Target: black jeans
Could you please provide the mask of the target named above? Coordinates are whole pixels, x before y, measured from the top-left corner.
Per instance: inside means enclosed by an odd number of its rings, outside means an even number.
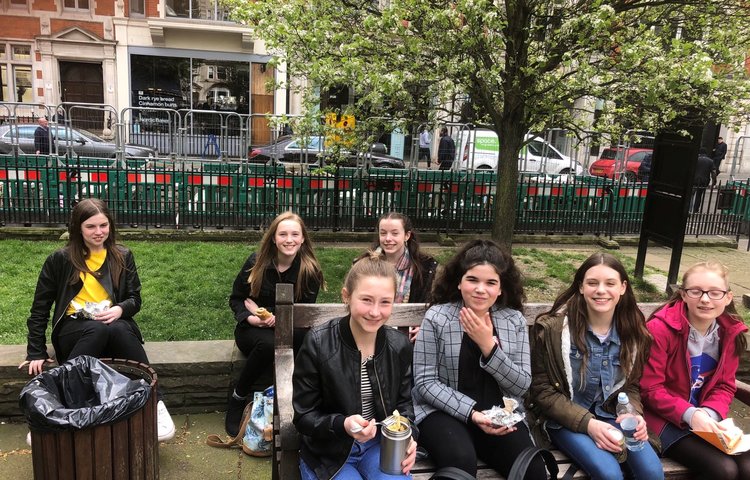
[[[149,361],[136,329],[132,321],[119,319],[109,324],[105,324],[95,320],[80,320],[70,317],[65,317],[61,322],[57,336],[57,342],[60,351],[56,352],[58,363],[62,363],[67,360],[82,355],[87,355],[98,358],[106,357],[126,359],[148,364]]]
[[[666,450],[663,456],[670,458],[689,468],[696,479],[721,479],[730,480],[750,478],[750,451],[739,455],[727,455],[710,444],[693,434],[689,434],[676,442]]]
[[[265,371],[273,367],[274,361],[274,341],[275,337],[274,328],[253,327],[245,321],[237,324],[234,333],[237,346],[247,358],[235,388],[237,395],[244,397],[251,393],[251,387],[261,375]],[[302,329],[294,329],[293,345],[295,354],[301,346],[306,330]]]
[[[516,432],[500,436],[488,435],[472,423],[466,424],[443,412],[434,412],[426,417],[419,425],[420,433],[419,442],[428,452],[436,467],[441,468],[452,466],[460,469],[475,477],[477,473],[477,458],[481,459],[506,478],[515,460],[525,448],[533,445],[529,430],[523,422],[518,423]],[[547,479],[547,474],[544,461],[537,456],[527,470],[526,480]]]

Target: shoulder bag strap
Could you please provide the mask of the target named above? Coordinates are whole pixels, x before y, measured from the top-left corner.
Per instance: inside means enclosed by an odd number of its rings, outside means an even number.
[[[213,447],[222,448],[229,448],[233,446],[241,446],[242,444],[248,423],[250,421],[253,404],[253,402],[249,402],[246,406],[244,410],[238,433],[233,439],[227,436],[225,441],[220,435],[214,434],[207,435],[206,444]]]

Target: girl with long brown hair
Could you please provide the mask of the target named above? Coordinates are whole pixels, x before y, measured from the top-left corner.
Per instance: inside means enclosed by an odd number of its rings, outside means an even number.
[[[535,431],[538,443],[552,443],[566,454],[593,479],[622,479],[623,474],[615,454],[621,454],[624,448],[611,433],[623,419],[616,414],[618,394],[623,391],[638,412],[635,440],[647,441],[646,424],[642,417],[638,381],[648,354],[650,339],[642,314],[637,305],[627,273],[618,259],[608,253],[595,253],[576,270],[572,285],[556,298],[550,310],[537,318],[533,328],[531,368],[532,372],[529,405],[537,420]],[[628,451],[626,462],[634,478],[653,480],[663,478],[662,466],[655,452],[647,443],[641,451]]]
[[[132,251],[117,243],[115,222],[106,204],[100,199],[91,198],[80,201],[73,209],[68,229],[69,239],[65,247],[52,253],[44,263],[37,284],[30,316],[27,322],[29,330],[26,361],[18,368],[28,367],[29,374],[35,375],[41,373],[45,363],[50,361],[45,343],[50,312],[54,303],[51,339],[59,365],[80,355],[129,359],[149,364],[143,345],[143,338],[134,318],[141,306],[141,285]],[[164,403],[160,400],[157,405],[159,441],[166,441],[174,436],[175,428]],[[99,312],[90,314],[85,309],[87,302],[103,305]]]
[[[278,283],[294,283],[295,303],[315,303],[319,290],[324,282],[322,270],[314,253],[303,219],[293,212],[283,212],[274,219],[262,239],[258,251],[250,255],[235,279],[229,301],[237,323],[234,334],[238,348],[248,356],[236,386],[230,394],[225,421],[225,429],[230,436],[237,435],[246,400],[252,386],[262,373],[273,366],[275,307],[275,290]],[[295,347],[300,345],[303,333],[295,331]]]

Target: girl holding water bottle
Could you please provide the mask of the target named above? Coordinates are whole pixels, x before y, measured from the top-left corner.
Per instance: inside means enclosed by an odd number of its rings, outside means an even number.
[[[647,327],[653,337],[651,352],[641,380],[641,392],[649,428],[659,437],[662,454],[683,464],[700,478],[743,479],[750,478],[750,451],[739,455],[727,455],[689,431],[693,430],[721,432],[725,427],[717,423],[726,417],[736,389],[735,379],[741,353],[747,348],[744,334],[748,329],[737,314],[728,282],[728,271],[723,265],[713,262],[702,262],[691,267],[684,274],[681,287],[665,305],[654,312],[647,323]]]
[[[397,288],[395,267],[376,253],[372,252],[352,266],[344,281],[342,298],[350,314],[313,328],[308,333],[296,358],[293,379],[293,422],[301,435],[300,468],[302,480],[329,479],[407,480],[416,458],[416,442],[407,434],[401,435],[397,446],[388,443],[393,436],[382,433],[376,424],[391,416],[395,409],[412,424],[414,416],[411,398],[412,373],[411,369],[412,349],[408,338],[396,330],[384,326],[390,317]],[[381,451],[381,438],[384,434],[387,438]],[[416,438],[416,429],[412,426],[411,434]]]
[[[620,262],[610,254],[597,253],[590,256],[576,271],[572,285],[556,298],[550,310],[536,318],[531,341],[535,343],[531,357],[532,380],[530,389],[529,408],[536,416],[535,433],[542,444],[547,438],[559,449],[563,451],[593,479],[623,479],[621,463],[626,463],[628,471],[637,479],[659,480],[664,478],[660,460],[647,441],[646,423],[639,413],[641,409],[638,381],[649,350],[650,336],[645,327],[644,318],[637,305],[626,271]],[[624,394],[626,403],[630,403],[630,411],[618,415],[618,397]],[[624,429],[633,418],[637,421],[634,430]],[[630,436],[623,445],[618,429]]]

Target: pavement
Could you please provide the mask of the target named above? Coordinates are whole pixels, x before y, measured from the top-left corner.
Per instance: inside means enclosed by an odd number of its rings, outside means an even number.
[[[220,479],[243,480],[266,480],[271,478],[271,458],[256,458],[245,455],[240,448],[224,449],[212,448],[205,444],[206,436],[212,433],[224,434],[224,416],[222,412],[204,414],[172,415],[178,431],[172,440],[159,444],[160,480],[187,480],[196,479],[209,480]],[[28,430],[25,424],[0,424],[0,479],[27,480],[33,479],[31,448],[26,445],[25,438]]]
[[[247,456],[238,448],[228,450],[212,448],[205,445],[205,439],[208,434],[215,433],[223,434],[223,413],[173,415],[178,432],[175,438],[160,445],[160,476],[161,480],[194,479],[212,480],[216,479],[263,480],[271,478],[271,463],[269,458],[261,459]],[[719,246],[704,246],[699,243],[690,243],[684,248],[680,268],[680,275],[693,263],[711,259],[725,264],[730,269],[730,284],[739,303],[743,294],[750,294],[750,255],[747,251],[747,239],[743,239],[736,248],[728,241]],[[28,480],[33,478],[31,450],[25,443],[27,428],[25,424],[0,424],[0,479]],[[646,278],[660,289],[665,289],[671,254],[671,249],[658,246],[649,246],[645,264],[661,271]],[[745,432],[750,432],[750,408],[738,404],[733,406],[733,417]],[[548,245],[558,251],[569,250],[598,252],[602,248],[595,245]],[[636,258],[637,246],[623,246],[619,250],[622,254]],[[532,245],[536,248],[545,248],[540,245]]]

